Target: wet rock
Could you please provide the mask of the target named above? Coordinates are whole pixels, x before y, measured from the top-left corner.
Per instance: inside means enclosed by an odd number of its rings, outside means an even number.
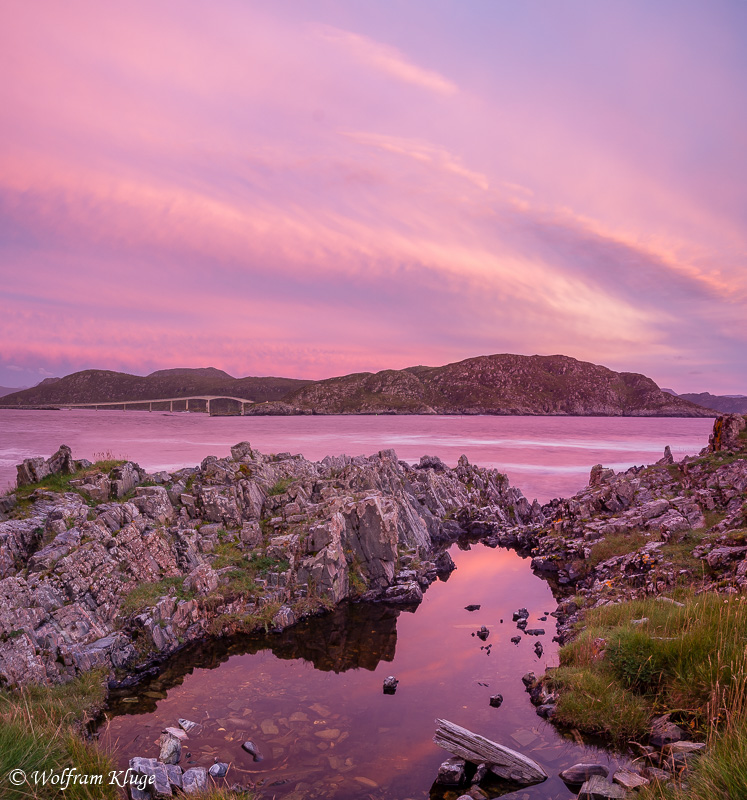
[[[388,676],[383,683],[383,694],[395,694],[397,687],[399,682],[397,678],[393,676]]]
[[[179,726],[187,733],[193,732],[198,733],[198,730],[201,726],[197,723],[193,721],[183,718],[179,718],[178,721]]]
[[[475,634],[481,641],[486,641],[489,636],[490,632],[486,626],[482,626]]]
[[[513,612],[512,621],[517,622],[523,619],[528,619],[529,613],[526,608],[521,608],[517,611]]]
[[[471,782],[473,786],[481,783],[486,776],[490,770],[488,764],[483,762],[478,765],[474,774],[472,778]]]
[[[211,777],[216,778],[222,778],[227,774],[229,766],[226,762],[216,762],[208,769],[208,773]]]
[[[538,641],[539,642],[535,642],[534,646],[534,650],[537,657],[540,658],[542,657],[544,651],[542,643]]]
[[[541,628],[534,628],[530,629],[528,628],[524,631],[526,635],[538,636],[545,635],[545,629]]]
[[[419,584],[414,581],[389,587],[386,589],[382,598],[383,602],[395,604],[418,604],[422,602],[423,596],[422,590]]]
[[[518,635],[517,636],[511,637],[510,641],[514,644],[517,645],[521,642],[522,637]]]
[[[160,745],[159,761],[165,764],[169,764],[173,765],[178,764],[181,758],[181,740],[175,736],[167,733],[161,736],[159,741]]]
[[[527,688],[534,686],[537,682],[537,678],[536,674],[532,671],[525,673],[522,677],[522,681]]]
[[[600,776],[604,778],[608,777],[608,769],[604,765],[587,763],[578,763],[560,772],[559,776],[564,782],[572,784],[581,784],[588,780],[594,776]]]
[[[490,697],[489,703],[491,707],[497,708],[501,706],[503,702],[503,695],[497,694]]]
[[[537,706],[537,714],[541,717],[545,719],[550,719],[555,714],[556,708],[556,703],[545,703]]]
[[[461,784],[464,780],[465,776],[465,760],[457,757],[452,757],[443,762],[439,767],[436,782],[443,785],[449,785],[453,786]]]
[[[242,745],[242,749],[243,749],[252,756],[254,761],[257,762],[264,760],[257,746],[254,742],[250,741],[245,741]]]
[[[471,604],[467,606],[464,609],[470,612],[480,610],[481,606],[482,605],[476,604]]]
[[[205,791],[207,787],[207,770],[203,767],[194,767],[185,771],[182,776],[182,789],[186,795],[191,795],[198,794]]]

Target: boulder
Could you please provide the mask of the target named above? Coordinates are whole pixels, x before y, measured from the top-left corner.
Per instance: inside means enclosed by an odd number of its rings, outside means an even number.
[[[626,796],[626,791],[621,785],[608,783],[606,778],[599,775],[593,776],[583,784],[578,795],[578,800],[623,800]]]
[[[443,762],[439,767],[436,782],[440,784],[453,786],[461,784],[464,780],[465,776],[465,760],[461,758],[453,757]]]

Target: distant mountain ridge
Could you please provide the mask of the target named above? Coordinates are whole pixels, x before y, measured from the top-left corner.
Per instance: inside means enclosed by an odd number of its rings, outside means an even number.
[[[716,413],[680,397],[664,393],[651,379],[638,373],[614,372],[608,368],[564,356],[526,356],[503,354],[473,358],[439,367],[417,366],[399,370],[358,373],[317,381],[270,377],[235,378],[214,368],[160,370],[144,377],[103,370],[86,370],[3,398],[3,405],[50,405],[71,403],[119,402],[199,395],[226,395],[254,401],[255,405],[246,409],[246,413],[260,415],[325,414],[445,414],[655,416],[710,417]]]
[[[35,387],[8,395],[2,399],[2,405],[53,405],[61,403],[85,403],[129,401],[185,397],[196,395],[219,395],[239,397],[256,402],[281,399],[290,391],[304,385],[309,381],[271,377],[250,377],[237,379],[221,370],[209,368],[181,368],[156,371],[145,377],[107,370],[87,370],[75,373],[62,378],[43,382]]]
[[[706,392],[700,393],[688,393],[678,395],[679,397],[699,405],[724,413],[747,414],[747,397],[743,396],[716,396]]]

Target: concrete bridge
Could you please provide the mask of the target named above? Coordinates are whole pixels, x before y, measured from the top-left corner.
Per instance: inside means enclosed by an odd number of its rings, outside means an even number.
[[[149,400],[117,401],[112,401],[93,403],[68,403],[54,404],[63,409],[81,408],[97,410],[116,407],[125,410],[145,410],[146,405],[148,411],[153,411],[153,404],[169,404],[168,410],[173,412],[175,403],[179,406],[185,405],[182,409],[178,406],[176,410],[190,411],[190,401],[198,401],[206,404],[206,410],[209,416],[211,412],[211,402],[219,400],[228,400],[239,404],[239,415],[244,415],[246,405],[253,405],[255,401],[230,396],[199,395],[187,397],[163,398]],[[202,411],[193,404],[192,411]],[[162,408],[156,410],[166,410]]]

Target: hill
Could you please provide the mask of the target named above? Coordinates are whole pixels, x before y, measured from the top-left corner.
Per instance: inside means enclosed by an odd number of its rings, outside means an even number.
[[[743,396],[715,396],[707,392],[700,393],[689,393],[678,395],[682,398],[707,408],[724,413],[747,414],[747,397]]]
[[[473,358],[440,367],[417,366],[402,370],[386,370],[376,373],[360,373],[314,382],[291,392],[280,403],[271,403],[249,410],[256,414],[316,413],[321,414],[367,413],[549,415],[647,416],[683,416],[702,417],[715,416],[712,412],[680,398],[665,394],[650,378],[636,373],[618,373],[603,367],[564,356],[524,356],[505,354]]]
[[[674,416],[707,417],[716,414],[683,398],[664,393],[649,377],[635,373],[617,373],[608,368],[564,356],[524,356],[505,354],[473,358],[439,367],[416,366],[401,370],[357,373],[318,381],[309,381],[272,377],[235,378],[215,368],[161,370],[144,377],[103,370],[86,370],[4,397],[3,405],[50,405],[72,403],[117,402],[205,395],[221,395],[245,398],[258,404],[246,412],[258,415],[300,414],[481,414],[516,415]]]
[[[159,370],[145,377],[107,370],[85,370],[48,383],[44,382],[30,389],[15,392],[3,398],[3,405],[51,405],[67,403],[85,403],[130,401],[184,397],[195,395],[220,395],[240,397],[257,402],[280,399],[290,391],[304,385],[308,381],[270,377],[249,377],[237,379],[222,371],[214,368],[184,369]]]

